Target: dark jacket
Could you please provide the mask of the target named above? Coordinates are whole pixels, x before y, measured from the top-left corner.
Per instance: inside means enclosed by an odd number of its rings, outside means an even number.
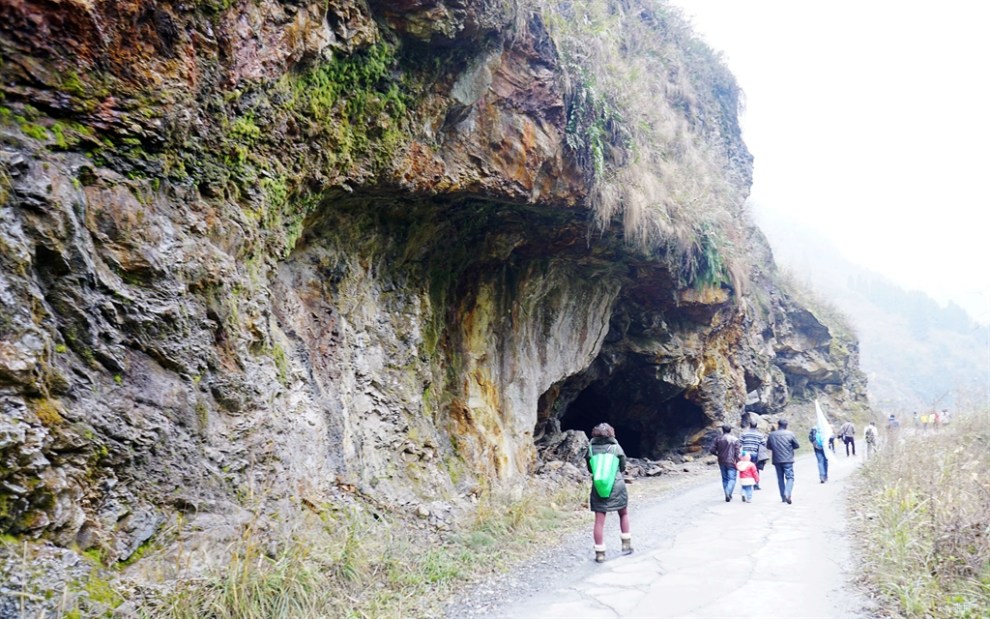
[[[591,471],[590,457],[594,454],[603,453],[610,450],[618,456],[619,466],[615,481],[610,496],[606,498],[599,497],[592,485],[590,496],[590,510],[596,512],[606,512],[615,511],[628,507],[628,496],[622,473],[626,467],[626,456],[621,447],[614,438],[604,437],[595,437],[590,440],[589,450],[586,458],[586,462],[589,472]]]
[[[734,468],[739,460],[741,451],[741,444],[737,438],[731,434],[722,433],[715,441],[710,451],[713,454],[717,455],[719,464],[726,467]]]
[[[794,450],[799,448],[800,446],[793,432],[786,429],[773,431],[769,435],[767,441],[767,446],[772,452],[772,464],[779,464],[794,463]]]

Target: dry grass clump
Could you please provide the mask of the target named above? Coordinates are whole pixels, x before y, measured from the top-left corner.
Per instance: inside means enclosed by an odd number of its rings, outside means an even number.
[[[585,483],[551,490],[534,488],[511,496],[503,493],[480,498],[473,515],[445,534],[425,526],[421,522],[355,505],[345,508],[328,508],[318,514],[303,508],[283,539],[262,543],[253,528],[246,529],[243,540],[231,549],[228,565],[201,578],[180,582],[167,597],[142,610],[149,616],[164,619],[299,619],[323,617],[380,618],[436,615],[440,604],[459,588],[478,578],[500,570],[524,558],[542,545],[534,542],[552,533],[571,530],[584,514]]]
[[[864,578],[870,586],[896,606],[904,617],[971,619],[986,617],[990,604],[990,452],[990,418],[986,410],[968,416],[958,415],[951,424],[937,431],[913,432],[904,428],[900,443],[886,445],[876,458],[865,464],[852,495],[858,504],[858,512],[853,517],[865,565]]]
[[[743,242],[734,235],[749,182],[749,155],[741,144],[737,119],[741,91],[720,57],[693,34],[687,21],[672,7],[660,0],[582,0],[573,2],[531,3],[527,10],[540,12],[560,55],[565,75],[568,117],[567,143],[594,183],[591,198],[597,224],[601,230],[621,219],[626,240],[643,250],[660,250],[683,285],[712,285],[730,283],[741,287]]]

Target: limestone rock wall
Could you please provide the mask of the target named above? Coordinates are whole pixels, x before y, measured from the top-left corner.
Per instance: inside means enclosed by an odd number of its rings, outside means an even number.
[[[511,14],[501,3],[426,2],[50,3],[8,0],[0,4],[0,468],[0,532],[125,559],[164,527],[182,522],[205,550],[236,534],[248,503],[275,510],[283,502],[333,502],[346,486],[399,511],[454,501],[534,470],[539,438],[607,419],[628,435],[633,449],[646,456],[698,449],[711,425],[746,411],[780,412],[794,394],[854,402],[863,397],[853,343],[836,348],[830,328],[776,286],[769,250],[759,234],[740,219],[753,256],[748,285],[685,286],[661,254],[629,246],[621,226],[591,227],[590,180],[568,145],[567,91],[554,44],[538,13]],[[737,133],[723,137],[733,154],[730,183],[751,177]]]

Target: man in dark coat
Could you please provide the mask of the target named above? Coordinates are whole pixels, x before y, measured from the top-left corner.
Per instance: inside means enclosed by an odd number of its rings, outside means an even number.
[[[737,472],[736,465],[740,459],[741,445],[738,439],[731,434],[732,427],[728,425],[722,425],[722,435],[715,440],[711,449],[711,453],[717,455],[724,493],[726,502],[731,501],[737,478]]]
[[[800,447],[794,433],[787,429],[788,423],[786,419],[781,419],[778,423],[778,429],[770,433],[767,440],[767,446],[772,452],[772,463],[776,470],[779,490],[782,501],[791,504],[792,500],[792,492],[794,481],[794,472],[793,468],[794,458],[794,450]]]

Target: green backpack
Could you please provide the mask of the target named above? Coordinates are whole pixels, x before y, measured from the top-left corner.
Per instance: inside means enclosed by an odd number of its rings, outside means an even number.
[[[592,472],[593,485],[600,498],[608,498],[611,494],[614,483],[619,466],[619,459],[616,454],[611,451],[601,452],[590,456],[590,465]],[[589,455],[592,449],[589,445]]]

